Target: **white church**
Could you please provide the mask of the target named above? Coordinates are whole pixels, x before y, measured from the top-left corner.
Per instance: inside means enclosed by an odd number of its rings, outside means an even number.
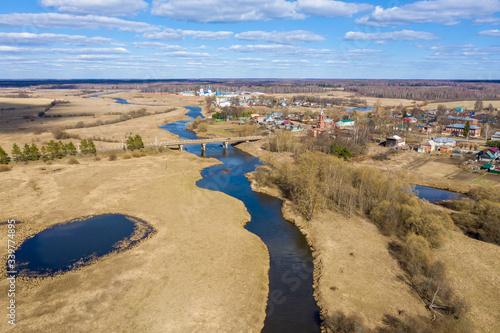
[[[205,93],[203,87],[204,86],[200,86],[199,96],[205,96],[203,97],[210,96],[215,96],[215,94],[216,93],[212,92],[210,85]]]

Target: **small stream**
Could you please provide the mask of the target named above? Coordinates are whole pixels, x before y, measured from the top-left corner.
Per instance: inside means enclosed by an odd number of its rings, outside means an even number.
[[[320,332],[319,309],[313,297],[313,272],[312,255],[306,240],[297,227],[284,219],[281,212],[282,201],[270,196],[252,191],[249,183],[244,175],[249,172],[254,171],[257,166],[262,164],[259,159],[237,148],[230,146],[227,150],[223,149],[221,144],[208,144],[204,156],[218,159],[225,164],[209,167],[202,171],[203,178],[196,183],[199,187],[225,193],[242,201],[251,215],[251,220],[245,228],[260,237],[267,247],[270,254],[269,289],[269,297],[266,312],[265,324],[262,332]],[[199,116],[203,117],[199,107],[185,107],[189,110],[186,114],[190,119],[163,125],[162,128],[184,139],[198,139],[197,135],[193,132],[185,129],[188,123]],[[201,147],[197,145],[183,147],[189,152],[202,157]]]

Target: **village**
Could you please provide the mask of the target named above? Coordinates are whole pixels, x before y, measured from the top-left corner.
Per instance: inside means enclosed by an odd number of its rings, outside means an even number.
[[[179,94],[204,97],[208,103],[207,108],[216,122],[231,122],[243,125],[251,123],[256,124],[269,133],[280,131],[289,131],[298,136],[320,137],[326,136],[347,141],[358,135],[361,128],[369,129],[372,140],[393,151],[414,151],[424,154],[446,154],[462,162],[461,167],[475,171],[483,169],[493,173],[500,173],[499,153],[500,127],[497,114],[498,110],[490,105],[486,108],[471,110],[462,107],[448,108],[444,105],[438,105],[437,110],[431,110],[425,105],[414,105],[410,107],[381,107],[380,105],[368,106],[365,101],[353,99],[321,99],[314,96],[287,96],[267,95],[261,92],[229,92],[213,91],[210,86],[206,91],[200,86],[199,93],[185,92]]]

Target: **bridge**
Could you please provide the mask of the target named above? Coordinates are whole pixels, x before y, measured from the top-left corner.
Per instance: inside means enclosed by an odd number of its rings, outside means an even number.
[[[189,140],[180,140],[168,142],[162,142],[157,145],[162,145],[168,147],[178,147],[182,151],[183,147],[187,145],[201,145],[203,152],[206,148],[206,144],[215,143],[222,143],[224,149],[227,149],[229,144],[235,144],[244,142],[257,141],[263,138],[265,136],[249,136],[245,137],[240,137],[218,138],[212,138]]]

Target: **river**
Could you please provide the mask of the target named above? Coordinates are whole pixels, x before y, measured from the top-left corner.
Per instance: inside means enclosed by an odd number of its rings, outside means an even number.
[[[244,175],[262,164],[259,159],[237,148],[230,146],[227,150],[223,149],[221,144],[207,144],[207,149],[203,156],[217,159],[225,164],[207,168],[202,171],[202,179],[196,183],[199,187],[225,193],[242,201],[251,215],[251,221],[244,227],[249,231],[259,236],[266,245],[270,255],[269,288],[269,296],[264,327],[262,332],[320,332],[319,309],[313,297],[313,275],[312,254],[304,237],[296,226],[286,221],[283,217],[281,211],[282,202],[278,199],[264,194],[252,191],[249,183]],[[187,123],[199,116],[203,117],[199,107],[185,107],[189,110],[186,114],[190,119],[167,124],[160,127],[184,139],[194,139],[198,138],[195,133],[186,129]],[[201,146],[184,146],[188,152],[202,156]]]

